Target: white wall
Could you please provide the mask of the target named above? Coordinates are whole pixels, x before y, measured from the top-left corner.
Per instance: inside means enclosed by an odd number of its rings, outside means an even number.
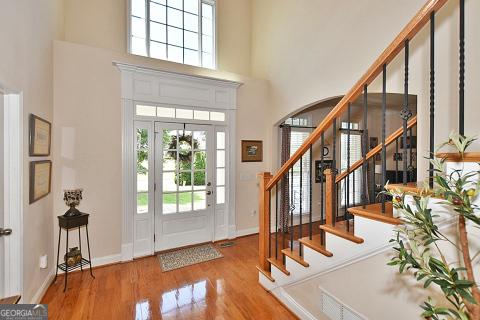
[[[48,120],[53,120],[53,57],[52,40],[62,36],[62,28],[61,1],[45,0],[17,0],[13,1],[0,0],[0,43],[2,44],[0,52],[0,83],[23,93],[24,121],[24,157],[25,161],[23,166],[24,184],[24,250],[23,254],[24,274],[24,288],[23,297],[25,302],[30,302],[34,296],[48,278],[49,269],[39,269],[39,255],[47,254],[49,258],[49,266],[53,267],[53,230],[55,226],[52,222],[52,194],[29,206],[28,201],[29,173],[28,169],[30,160],[37,160],[28,156],[28,117],[31,112]]]

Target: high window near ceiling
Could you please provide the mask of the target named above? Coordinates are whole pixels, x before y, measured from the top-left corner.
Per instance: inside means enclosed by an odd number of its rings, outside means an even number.
[[[130,0],[129,53],[191,65],[209,68],[215,68],[215,0]]]

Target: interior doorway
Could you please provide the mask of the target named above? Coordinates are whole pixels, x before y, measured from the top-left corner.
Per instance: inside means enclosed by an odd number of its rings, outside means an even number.
[[[0,297],[8,297],[22,294],[22,276],[23,272],[22,263],[23,248],[22,239],[23,228],[22,227],[22,209],[23,203],[22,199],[23,163],[22,155],[23,147],[22,143],[23,135],[23,123],[22,98],[21,94],[6,87],[0,85]]]

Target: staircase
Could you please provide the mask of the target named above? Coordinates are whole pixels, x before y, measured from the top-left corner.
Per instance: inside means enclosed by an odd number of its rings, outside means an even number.
[[[282,299],[285,287],[354,263],[389,249],[395,226],[402,223],[390,200],[380,192],[386,188],[409,194],[406,201],[413,201],[413,195],[428,193],[433,186],[433,171],[429,175],[426,188],[422,182],[414,182],[413,133],[417,125],[417,116],[412,114],[408,106],[409,43],[424,26],[430,25],[431,60],[430,81],[430,150],[433,158],[434,147],[435,67],[434,61],[435,53],[435,15],[448,0],[429,0],[379,57],[362,77],[321,122],[301,146],[281,167],[275,175],[265,172],[259,174],[259,266],[259,283],[289,306],[289,298]],[[333,154],[336,155],[340,119],[349,123],[351,118],[351,104],[358,100],[363,101],[362,158],[352,164],[348,158],[346,170],[338,172],[338,160],[334,155],[331,168],[324,171],[320,182],[321,186],[320,199],[321,215],[318,221],[312,221],[312,188],[310,183],[310,208],[301,208],[298,218],[294,219],[294,195],[284,196],[284,189],[290,190],[296,173],[301,172],[305,154],[310,153],[311,160],[313,147],[325,148],[325,134],[332,133]],[[388,64],[402,52],[404,56],[405,79],[404,104],[400,115],[403,125],[387,136],[386,123],[386,75]],[[367,122],[368,104],[368,88],[380,74],[382,78],[382,123],[371,124],[382,127],[381,141],[376,147],[369,147],[369,126]],[[464,170],[477,170],[480,154],[470,153],[460,160],[457,154],[437,154],[446,160],[450,169],[461,165]],[[464,135],[464,101],[463,97],[464,77],[464,33],[460,32],[459,132]],[[452,224],[451,211],[443,206],[440,199],[430,198],[429,206],[439,214],[439,223],[448,226]],[[387,155],[393,152],[401,157],[394,158],[395,180],[387,184]],[[350,196],[350,188],[361,188],[360,200]],[[460,0],[460,16],[464,9],[464,2]],[[347,131],[349,145],[351,130],[349,125]],[[373,168],[381,166],[381,172],[377,174]],[[375,175],[379,176],[380,183],[375,182]],[[465,20],[461,17],[461,31]],[[285,229],[285,218],[289,222]],[[321,160],[322,168],[324,160],[323,154]]]

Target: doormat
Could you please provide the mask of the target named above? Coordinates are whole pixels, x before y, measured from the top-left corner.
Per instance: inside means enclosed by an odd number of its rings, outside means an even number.
[[[158,254],[159,261],[163,272],[165,272],[200,263],[224,257],[214,246],[209,244],[192,247]]]

